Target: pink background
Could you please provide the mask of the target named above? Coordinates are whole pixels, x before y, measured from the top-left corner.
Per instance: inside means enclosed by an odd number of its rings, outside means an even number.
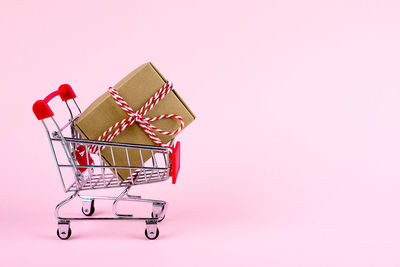
[[[400,1],[199,1],[29,1],[0,0],[0,71],[3,96],[1,108],[2,169],[0,203],[0,266],[69,266],[83,264],[102,266],[136,265],[141,266],[215,266],[400,266],[400,178],[400,123]],[[72,236],[68,241],[57,240],[53,207],[64,197],[42,127],[31,112],[32,102],[43,97],[62,83],[71,83],[78,95],[78,102],[84,107],[135,67],[150,60],[174,83],[178,91],[199,118],[179,136],[184,148],[181,171],[176,185],[165,183],[137,188],[144,196],[169,200],[170,206],[166,220],[160,224],[160,237],[155,241],[147,241],[143,234],[145,224],[132,222],[71,222]],[[107,207],[98,205],[96,213],[105,216]],[[58,114],[66,112],[54,101],[52,105]],[[80,214],[78,202],[73,211]]]

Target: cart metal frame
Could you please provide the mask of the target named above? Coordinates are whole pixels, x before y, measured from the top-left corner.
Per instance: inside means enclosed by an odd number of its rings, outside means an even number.
[[[159,236],[159,230],[157,224],[165,218],[168,205],[167,201],[141,198],[141,196],[128,194],[132,186],[166,181],[170,176],[170,170],[172,163],[171,150],[165,147],[111,142],[83,139],[74,126],[76,119],[80,116],[81,111],[75,99],[75,94],[70,86],[64,85],[43,100],[38,100],[33,107],[34,113],[44,126],[59,175],[64,192],[72,194],[56,205],[54,214],[58,222],[57,235],[60,239],[68,239],[71,235],[70,221],[96,220],[121,220],[144,221],[146,225],[145,236],[152,240]],[[136,217],[131,214],[125,214],[118,212],[118,204],[122,201],[132,201],[152,204],[151,217]],[[52,112],[47,103],[53,98],[59,95],[66,105],[70,116],[69,122],[62,127],[55,120]],[[60,209],[76,197],[80,198],[82,202],[82,212],[85,217],[67,217],[60,215]],[[94,200],[113,200],[111,210],[113,215],[108,217],[91,217],[95,211]],[[118,196],[92,195],[83,194],[82,192],[110,188],[124,188]],[[116,149],[125,150],[128,164],[120,167],[114,160],[114,153]],[[89,147],[107,148],[114,162],[104,162],[101,148],[94,154],[90,154]],[[76,157],[77,146],[84,147],[83,155],[87,157],[86,165],[79,164]],[[130,165],[131,160],[129,153],[133,150],[140,155],[141,166]],[[123,180],[118,178],[118,170],[129,170],[129,177]],[[151,153],[151,159],[144,163],[142,151],[147,151]],[[72,171],[72,181],[65,179],[65,169]],[[172,139],[169,146],[174,147],[175,143]],[[71,99],[74,109],[68,104]],[[90,165],[89,157],[94,159]],[[74,115],[73,109],[79,114]]]

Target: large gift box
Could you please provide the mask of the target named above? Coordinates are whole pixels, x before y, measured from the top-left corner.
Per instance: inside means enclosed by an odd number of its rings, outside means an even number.
[[[118,93],[135,112],[142,108],[157,92],[161,88],[166,85],[167,81],[154,66],[152,63],[146,63],[134,70],[113,87]],[[99,97],[80,115],[75,124],[76,128],[85,139],[97,140],[105,131],[118,122],[130,116],[115,101],[110,92],[106,92]],[[168,114],[174,114],[181,117],[186,128],[195,118],[195,116],[174,89],[167,94],[146,113],[143,117],[150,118]],[[130,143],[134,144],[155,145],[154,142],[138,123],[134,124],[126,128],[111,140],[113,142]],[[115,165],[120,166],[127,166],[128,164],[125,150],[113,151],[114,155],[114,159],[111,158],[111,154],[108,148],[106,148],[100,152],[104,161],[110,165],[115,161]],[[149,123],[154,126],[165,131],[174,132],[181,126],[181,122],[177,119],[173,118],[164,118]],[[141,167],[142,163],[141,156],[145,162],[152,156],[150,152],[143,151],[143,155],[136,155],[133,151],[129,156],[133,161],[129,165]],[[167,135],[154,131],[152,132],[165,144],[169,142],[175,135]],[[118,173],[120,180],[126,179],[130,174],[129,170],[119,170]]]

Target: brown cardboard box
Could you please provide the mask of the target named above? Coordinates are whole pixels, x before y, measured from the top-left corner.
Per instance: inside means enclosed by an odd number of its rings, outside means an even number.
[[[165,84],[166,80],[151,63],[146,63],[136,69],[120,81],[114,87],[134,111],[139,109]],[[117,105],[109,92],[106,92],[95,100],[81,115],[76,122],[76,127],[83,137],[93,140],[95,140],[106,130],[117,122],[129,116]],[[196,117],[179,96],[174,89],[168,94],[148,112],[144,117],[153,117],[165,114],[175,114],[182,117],[186,128]],[[153,142],[137,123],[127,128],[111,141],[116,142],[139,144],[154,145]],[[175,131],[180,125],[178,120],[170,118],[152,122],[153,125],[166,131]],[[116,165],[123,166],[127,166],[127,162],[125,150],[114,151],[115,161]],[[131,152],[130,157],[135,162],[129,162],[134,166],[141,166],[140,155]],[[103,159],[108,163],[112,162],[110,151],[107,148],[102,151]],[[165,135],[155,132],[162,142],[166,143],[171,140],[174,136]],[[129,170],[120,170],[118,173],[120,179],[123,180],[129,176]],[[152,154],[143,152],[143,157],[144,161],[148,160]]]

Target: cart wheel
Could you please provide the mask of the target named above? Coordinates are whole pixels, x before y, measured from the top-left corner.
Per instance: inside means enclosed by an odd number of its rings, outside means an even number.
[[[60,229],[57,229],[57,235],[60,239],[65,240],[69,239],[71,235],[71,228],[68,228],[68,232],[62,231],[60,234]]]
[[[154,212],[152,212],[151,217],[154,218],[158,218],[157,222],[160,222],[164,220],[165,216],[165,214],[163,217],[159,218],[159,217],[154,215]]]
[[[94,200],[90,200],[92,201],[83,201],[82,213],[87,216],[90,216],[94,214],[95,210],[94,204]]]
[[[159,230],[157,227],[155,232],[150,232],[149,234],[146,227],[145,232],[145,236],[150,240],[155,240],[159,235]]]

